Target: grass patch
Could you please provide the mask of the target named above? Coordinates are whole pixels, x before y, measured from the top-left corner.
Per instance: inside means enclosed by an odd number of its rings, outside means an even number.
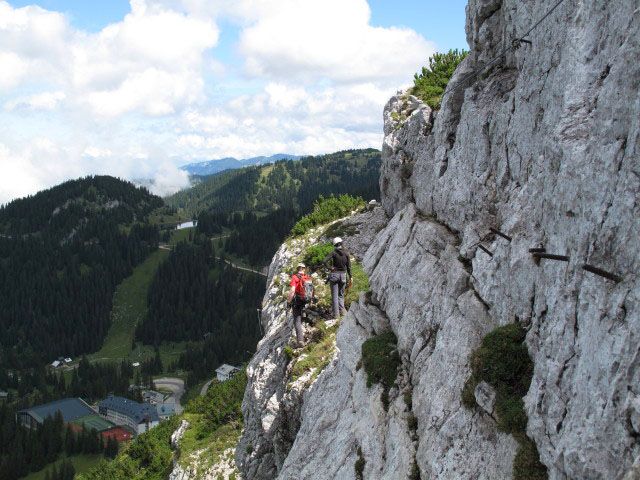
[[[191,242],[190,235],[192,240],[196,233],[196,227],[188,227],[178,230],[171,230],[170,235],[169,245],[175,245],[182,241]]]
[[[23,478],[23,480],[44,480],[47,471],[51,471],[55,464],[58,470],[66,457],[70,460],[74,467],[76,474],[81,474],[97,466],[104,457],[102,454],[84,454],[82,455],[75,455],[70,457],[62,456],[56,462],[48,464],[45,468],[37,472],[32,473]]]
[[[292,368],[289,386],[308,371],[314,370],[314,371],[308,383],[309,386],[330,362],[336,349],[335,341],[340,322],[336,322],[333,326],[327,327],[325,322],[320,322],[317,326],[317,332],[307,346],[304,347],[297,355],[299,359]]]
[[[173,227],[181,223],[188,222],[186,221],[193,220],[179,213],[174,213],[167,206],[163,206],[158,208],[149,214],[148,219],[149,223],[163,227]]]
[[[284,352],[286,356],[289,361],[298,356],[298,355],[292,347],[287,345],[284,349]]]
[[[362,480],[363,478],[363,474],[366,463],[361,447],[358,447],[357,454],[358,452],[358,458],[355,463],[354,466],[355,475],[356,479]]]
[[[351,267],[352,272],[353,284],[345,296],[345,306],[348,310],[352,302],[357,301],[361,292],[368,292],[370,288],[368,275],[364,271],[362,265],[353,261]]]
[[[190,427],[180,441],[180,451],[186,454],[180,456],[178,463],[184,468],[188,466],[194,466],[197,460],[196,478],[201,478],[211,466],[219,461],[224,451],[237,445],[241,435],[242,429],[242,422],[230,422],[219,427],[205,435],[201,435],[201,427],[205,425],[206,421],[204,416],[199,414],[185,414],[184,418],[190,423]],[[191,457],[187,453],[201,451],[197,459]]]
[[[495,329],[483,339],[481,345],[471,356],[471,377],[466,381],[462,391],[462,404],[468,408],[477,408],[474,392],[480,380],[488,383],[497,391],[495,409],[499,430],[513,435],[520,445],[514,460],[514,480],[538,480],[547,478],[547,469],[540,461],[535,443],[526,436],[527,418],[522,397],[527,394],[533,373],[533,365],[524,342],[526,334],[525,330],[518,324],[510,324]]]
[[[367,388],[376,383],[382,385],[383,389],[381,396],[381,400],[386,411],[389,405],[389,390],[395,383],[401,362],[397,349],[397,339],[394,333],[390,331],[375,336],[367,340],[363,343],[361,348],[362,354],[362,364],[367,374]]]
[[[361,224],[358,222],[347,225],[346,226],[344,221],[338,221],[330,225],[325,231],[323,235],[330,238],[337,237],[347,237],[357,235],[360,231],[356,228]]]
[[[192,342],[182,341],[180,342],[162,342],[159,346],[160,357],[162,361],[164,369],[164,372],[168,373],[171,364],[178,361],[181,354],[187,351],[187,344],[191,344],[193,346],[200,346],[204,341]],[[151,345],[144,345],[137,341],[136,348],[129,355],[131,361],[142,361],[153,358],[155,355],[154,347]]]
[[[136,267],[131,275],[118,285],[114,294],[111,316],[112,322],[102,347],[98,352],[88,356],[89,359],[121,359],[129,354],[134,337],[136,324],[147,315],[147,296],[151,282],[159,266],[170,255],[168,250],[158,249],[149,255],[145,261]]]

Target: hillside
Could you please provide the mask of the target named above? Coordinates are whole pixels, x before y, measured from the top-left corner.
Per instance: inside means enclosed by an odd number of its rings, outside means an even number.
[[[637,2],[535,2],[470,0],[467,10],[467,36],[471,50],[450,81],[438,111],[404,91],[391,98],[384,110],[385,131],[380,182],[385,224],[372,240],[362,262],[371,290],[354,303],[336,331],[336,347],[321,373],[290,389],[291,357],[286,353],[291,327],[283,325],[283,315],[273,288],[264,296],[269,308],[262,311],[266,334],[247,369],[248,384],[243,405],[245,429],[235,455],[245,479],[509,479],[637,479],[640,474],[640,406],[638,350],[640,327],[639,245],[640,217],[638,62],[640,51]],[[280,265],[295,255],[284,244],[270,269],[270,283],[275,285]]]
[[[282,160],[272,164],[246,167],[241,169],[224,171],[205,180],[190,189],[179,192],[165,199],[167,204],[190,215],[196,216],[203,212],[228,213],[249,211],[267,213],[277,209],[296,209],[302,211],[310,210],[315,199],[320,195],[348,193],[370,198],[376,196],[379,174],[380,152],[373,149],[352,150],[316,157],[305,157],[298,161]]]
[[[182,415],[140,437],[125,447],[114,462],[107,462],[79,477],[88,480],[108,479],[119,480],[130,479],[134,473],[137,479],[169,478],[173,480],[184,480],[200,478],[241,478],[233,460],[233,453],[241,436],[243,423],[241,405],[247,381],[245,371],[224,383],[214,381],[207,393],[190,402]],[[368,241],[373,238],[373,233],[385,220],[382,208],[365,208],[360,201],[359,212],[355,217],[333,220],[320,224],[296,237],[291,237],[275,255],[267,291],[262,306],[264,310],[263,319],[269,318],[276,310],[282,321],[278,324],[276,338],[289,339],[291,331],[291,319],[285,310],[284,295],[294,264],[310,255],[317,244],[338,233],[345,236],[355,245],[352,262],[355,281],[346,298],[347,306],[357,301],[359,294],[368,289],[368,280],[362,269],[360,262]],[[290,399],[298,403],[305,385],[325,368],[335,349],[335,334],[337,326],[325,321],[329,314],[330,293],[324,279],[325,275],[312,260],[308,260],[316,271],[313,275],[316,279],[318,303],[309,309],[310,320],[304,327],[308,347],[294,353],[290,348]],[[264,334],[263,345],[275,336],[271,329]],[[341,211],[333,210],[334,219]],[[282,354],[282,350],[278,350],[274,355]],[[207,263],[203,257],[200,263]]]
[[[157,246],[158,230],[145,220],[153,210],[162,205],[162,200],[131,184],[111,177],[96,176],[70,181],[27,198],[12,201],[0,209],[0,304],[3,313],[2,328],[0,332],[0,365],[17,368],[50,362],[59,356],[73,356],[98,350],[108,329],[112,298],[116,285]]]
[[[212,237],[225,237],[216,242],[217,248],[238,261],[258,269],[266,268],[272,256],[300,216],[312,210],[315,202],[320,196],[347,194],[361,196],[367,200],[379,198],[379,176],[380,152],[373,149],[360,150],[350,150],[317,157],[307,157],[297,161],[280,161],[273,164],[222,172],[187,190],[176,194],[166,199],[167,203],[180,212],[198,216],[198,232]]]

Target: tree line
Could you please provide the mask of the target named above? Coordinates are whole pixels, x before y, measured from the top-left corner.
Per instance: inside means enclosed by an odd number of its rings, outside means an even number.
[[[103,453],[105,457],[112,458],[116,456],[118,449],[117,441],[109,436],[106,441],[95,429],[80,429],[76,432],[69,424],[63,426],[63,418],[59,411],[53,417],[49,416],[34,428],[23,427],[15,422],[15,412],[5,404],[0,407],[0,480],[14,480],[25,476],[32,472],[39,471],[49,464],[57,461],[63,452],[67,457],[79,454],[96,454]],[[73,478],[73,468],[69,460],[65,458],[59,469],[55,465],[46,472],[51,480],[62,478]]]
[[[180,242],[159,269],[149,291],[147,316],[136,328],[136,338],[147,344],[158,345],[163,341],[204,341],[219,360],[227,362],[246,358],[246,351],[254,351],[260,335],[257,319],[257,313],[264,290],[264,278],[252,273],[239,271],[226,264],[223,259],[217,260],[210,240],[200,235],[193,244]],[[190,367],[184,362],[183,368]]]
[[[212,190],[206,195],[190,200],[206,207],[198,216],[198,232],[211,236],[230,229],[232,234],[224,242],[224,250],[257,267],[268,265],[274,253],[300,217],[312,211],[316,200],[323,196],[348,194],[368,200],[379,199],[379,180],[380,152],[373,149],[361,150],[349,150],[319,157],[307,157],[297,161],[281,161],[271,165],[247,168],[233,174],[229,173],[223,181],[214,177],[210,179]]]

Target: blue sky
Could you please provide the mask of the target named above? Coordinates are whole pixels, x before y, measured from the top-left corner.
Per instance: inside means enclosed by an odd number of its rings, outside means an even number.
[[[467,48],[464,30],[464,2],[356,0],[260,0],[219,0],[207,3],[196,0],[67,1],[43,0],[37,2],[0,0],[0,62],[4,67],[0,74],[0,167],[4,174],[0,184],[0,203],[54,185],[66,179],[89,174],[111,174],[126,178],[153,178],[161,195],[186,186],[186,176],[176,168],[186,163],[229,156],[241,158],[278,153],[319,154],[349,148],[382,146],[382,107],[391,94],[410,85],[412,77],[434,51]]]

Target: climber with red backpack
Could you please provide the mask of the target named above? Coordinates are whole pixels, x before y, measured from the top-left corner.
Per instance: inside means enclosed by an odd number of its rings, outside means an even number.
[[[304,344],[302,325],[302,317],[306,304],[315,300],[313,284],[311,278],[305,274],[306,267],[304,263],[299,263],[296,268],[296,272],[291,278],[289,295],[287,301],[293,311],[294,323],[296,334],[296,348],[301,348]]]

